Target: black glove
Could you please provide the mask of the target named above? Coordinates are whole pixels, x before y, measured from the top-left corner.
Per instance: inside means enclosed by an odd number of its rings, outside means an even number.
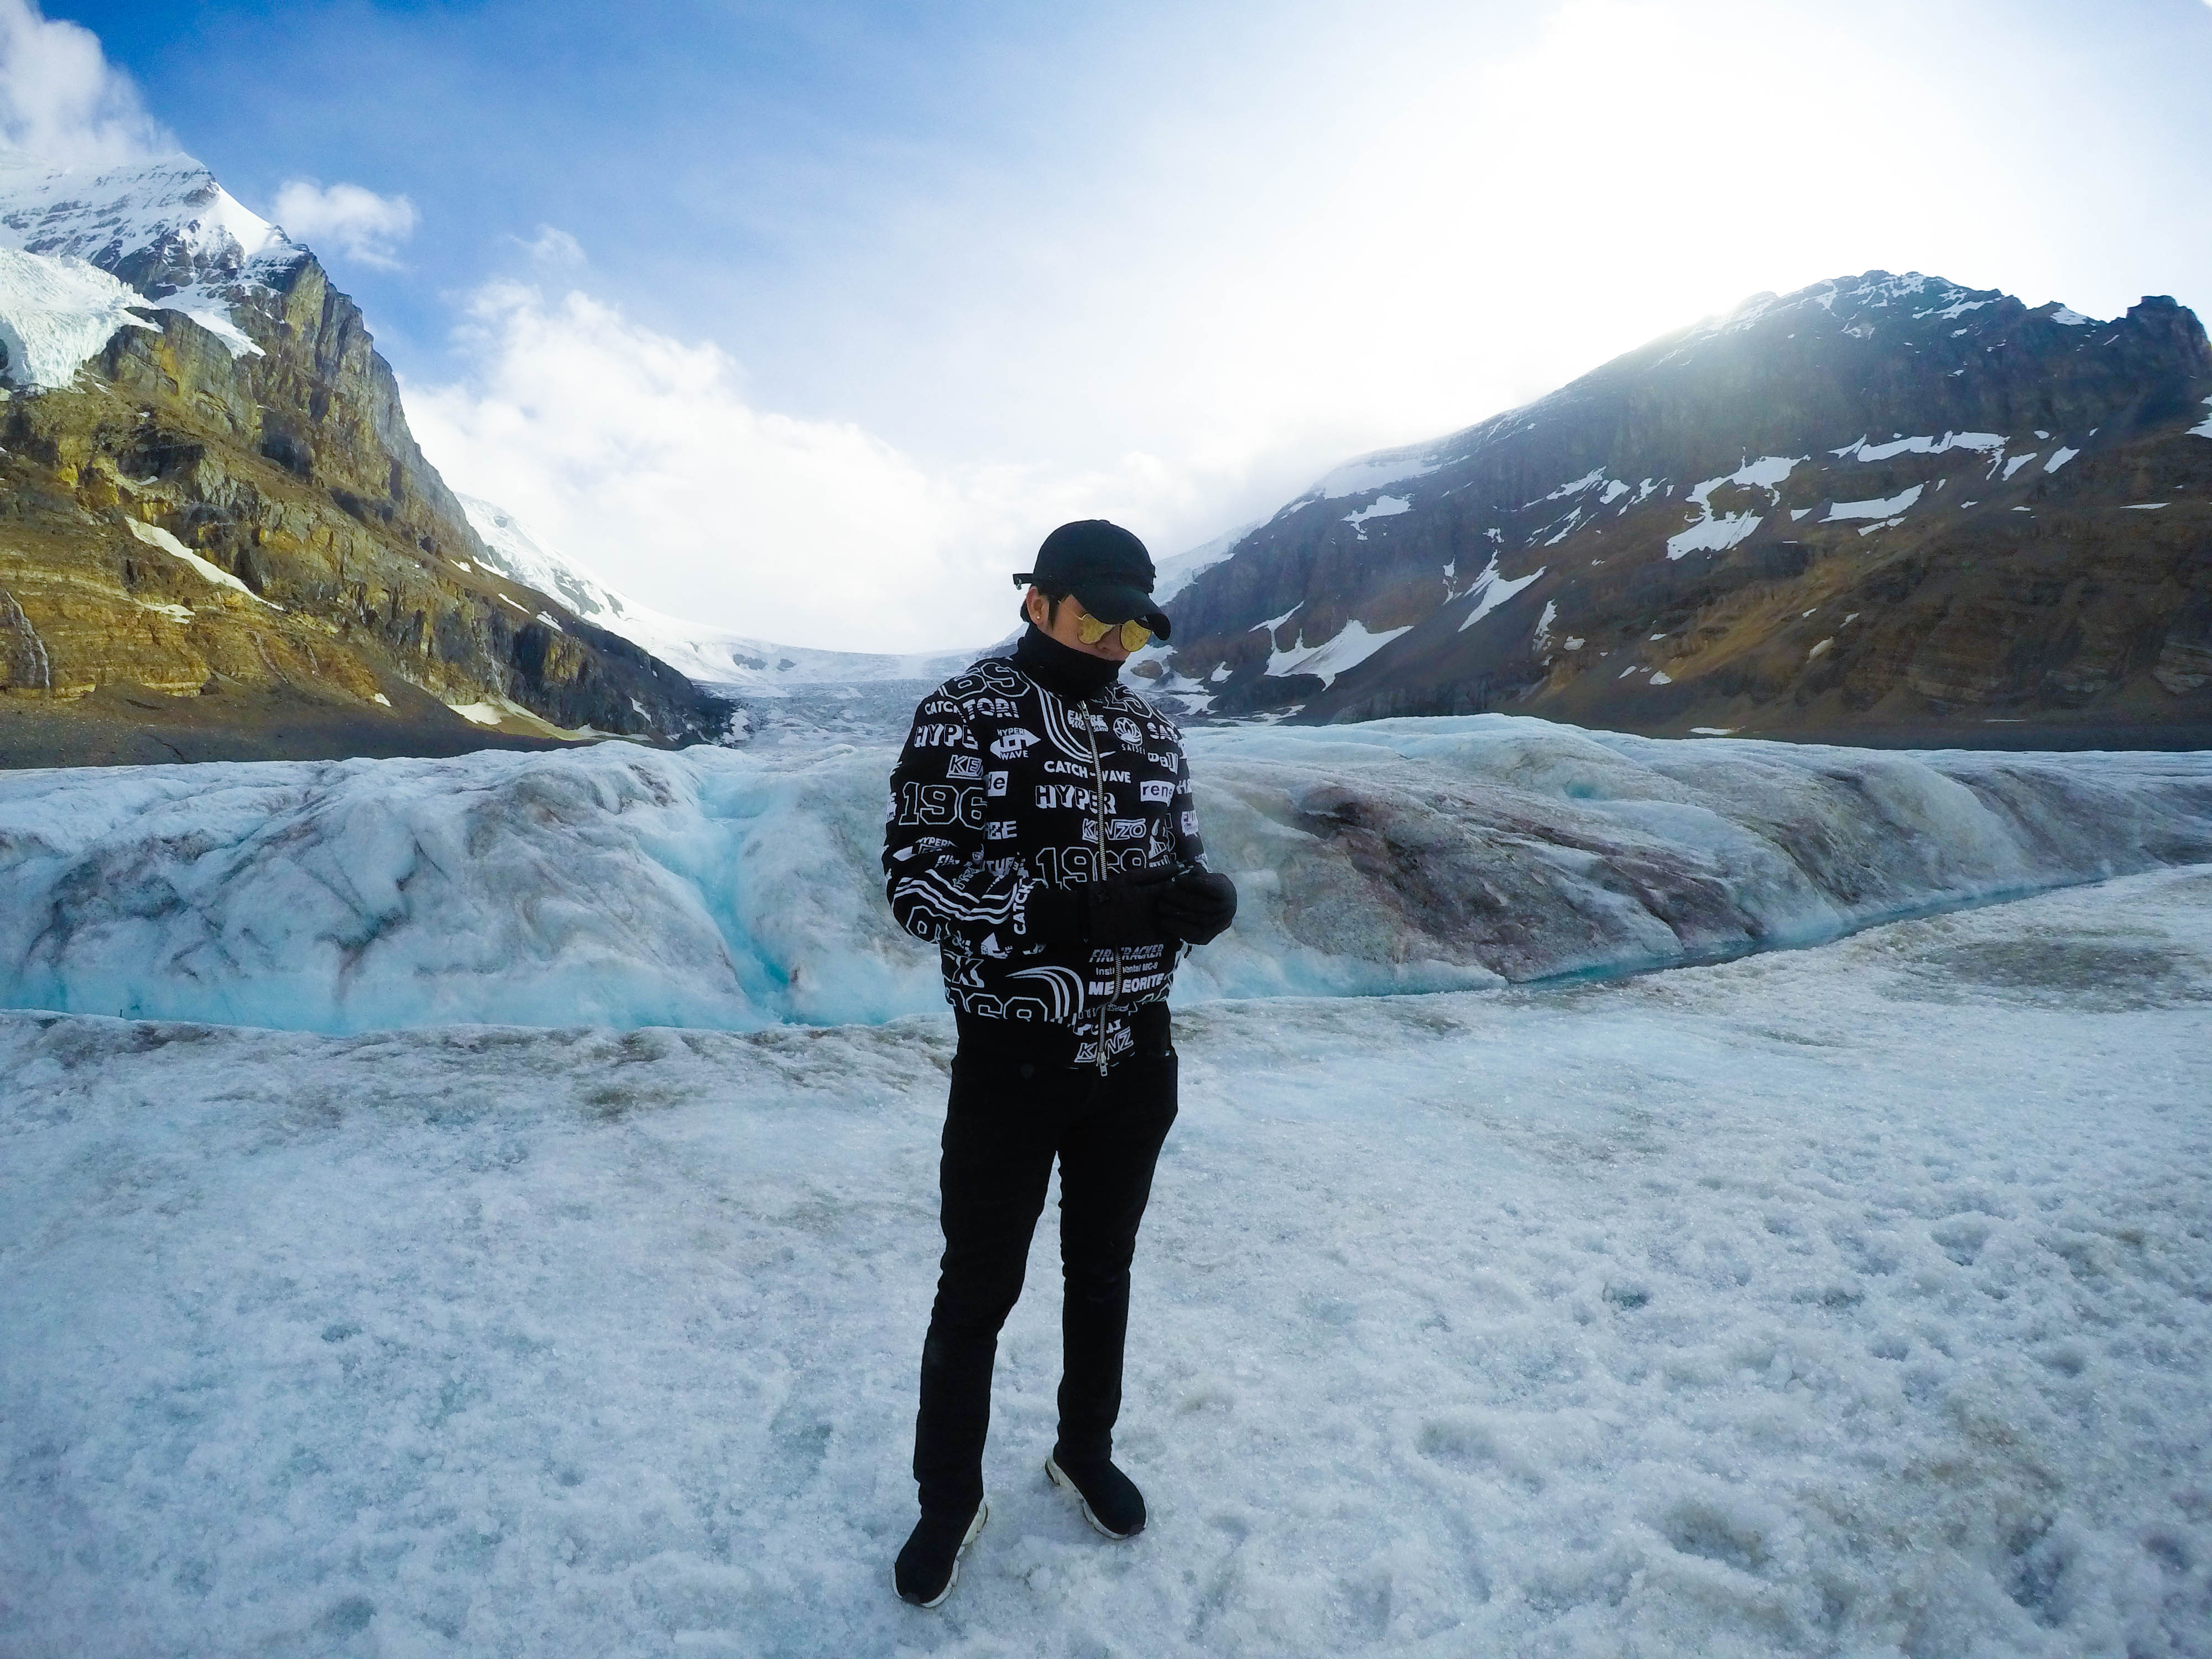
[[[1117,873],[1104,881],[1060,887],[1038,885],[1026,901],[1028,938],[1039,942],[1085,944],[1103,947],[1123,947],[1164,942],[1169,935],[1158,919],[1158,906],[1176,872],[1170,866]]]
[[[1040,881],[1031,888],[1025,902],[1025,939],[1033,944],[1081,943],[1088,931],[1089,902],[1086,886],[1054,887]]]
[[[1175,874],[1172,866],[1164,866],[1121,872],[1090,885],[1089,943],[1098,947],[1125,947],[1165,942],[1168,935],[1158,914]]]
[[[1188,867],[1179,873],[1157,900],[1158,923],[1167,933],[1194,945],[1206,945],[1229,928],[1235,916],[1238,900],[1233,882],[1224,874]]]

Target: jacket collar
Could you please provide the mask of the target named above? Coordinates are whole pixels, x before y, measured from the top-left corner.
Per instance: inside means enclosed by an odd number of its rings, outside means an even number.
[[[1012,653],[1012,660],[1036,682],[1066,701],[1087,701],[1114,684],[1118,678],[1120,665],[1062,645],[1031,623],[1023,633]]]

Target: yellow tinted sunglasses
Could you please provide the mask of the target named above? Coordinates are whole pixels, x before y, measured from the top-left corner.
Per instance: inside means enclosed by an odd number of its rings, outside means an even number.
[[[1101,621],[1079,610],[1075,620],[1076,630],[1080,640],[1086,644],[1096,644],[1118,628],[1121,645],[1125,650],[1133,653],[1143,647],[1152,636],[1151,630],[1143,623],[1133,619],[1117,623]]]

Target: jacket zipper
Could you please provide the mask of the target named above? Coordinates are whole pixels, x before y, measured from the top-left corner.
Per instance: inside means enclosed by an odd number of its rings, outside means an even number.
[[[1087,699],[1081,705],[1094,770],[1094,813],[1097,860],[1097,880],[1104,881],[1107,870],[1107,839],[1104,801],[1105,784],[1092,714]],[[1097,1070],[1102,1078],[1108,1073],[1107,1034],[1109,1012],[1118,1001],[1122,991],[1123,972],[1121,949],[1114,946],[1114,990],[1098,1012]]]

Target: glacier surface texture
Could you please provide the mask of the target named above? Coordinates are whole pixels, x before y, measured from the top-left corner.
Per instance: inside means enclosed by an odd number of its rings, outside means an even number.
[[[914,1378],[937,1264],[935,1178],[951,1020],[730,1032],[465,1027],[349,1036],[0,1012],[0,1650],[11,1656],[607,1655],[1316,1656],[2183,1659],[2212,1633],[2212,1115],[2203,1065],[2212,1007],[2212,866],[1872,928],[1826,947],[1609,981],[1419,997],[1216,1001],[1177,1010],[1183,1096],[1139,1245],[1121,1457],[1146,1489],[1152,1525],[1129,1545],[1103,1542],[1044,1480],[1060,1358],[1055,1245],[1047,1222],[1001,1349],[987,1474],[994,1511],[946,1607],[926,1614],[893,1598],[889,1565],[911,1521]],[[533,817],[520,771],[483,784],[500,823]],[[553,774],[618,802],[621,771]],[[488,842],[511,877],[523,837],[502,826]]]
[[[659,753],[618,744],[553,754],[486,753],[457,759],[240,763],[0,774],[0,1006],[337,1032],[461,1023],[756,1029],[775,1023],[877,1022],[941,1007],[934,954],[892,928],[877,864],[889,747]],[[1243,894],[1237,929],[1185,964],[1180,999],[1437,991],[1680,963],[1820,940],[1881,919],[2212,857],[2212,755],[1906,755],[1736,741],[1657,742],[1489,714],[1323,728],[1195,731],[1189,744],[1209,854]]]

